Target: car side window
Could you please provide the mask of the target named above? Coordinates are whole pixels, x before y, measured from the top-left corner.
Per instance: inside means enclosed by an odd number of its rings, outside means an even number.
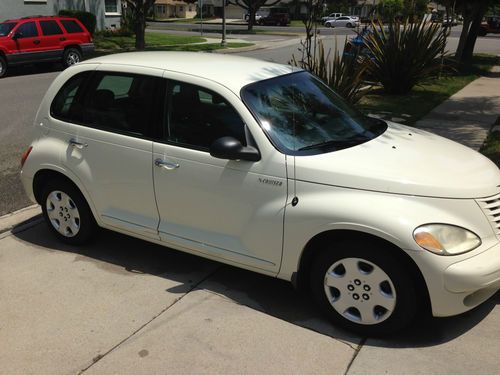
[[[79,26],[77,22],[73,20],[62,20],[60,21],[68,33],[78,33],[83,32],[83,29]]]
[[[84,104],[85,112],[83,121],[85,125],[105,130],[109,130],[130,135],[149,137],[154,114],[154,106],[160,78],[150,76],[122,73],[98,72],[94,74],[85,95]]]
[[[30,22],[26,22],[20,25],[16,31],[16,34],[19,35],[19,38],[25,38],[34,37],[38,36],[38,31],[36,27],[36,25],[34,21]]]
[[[39,21],[44,36],[57,35],[61,34],[63,33],[60,27],[55,20],[46,20],[44,21]]]
[[[87,79],[91,76],[91,72],[84,72],[74,76],[66,82],[62,88],[59,91],[52,102],[50,112],[52,117],[62,120],[77,123],[81,123],[83,120],[84,108],[82,102],[82,96]]]
[[[235,137],[246,147],[245,126],[243,121],[235,109],[222,96],[208,89],[182,82],[171,81],[168,87],[167,104],[165,131],[166,141],[197,149],[208,150],[212,143],[219,138],[226,136]]]

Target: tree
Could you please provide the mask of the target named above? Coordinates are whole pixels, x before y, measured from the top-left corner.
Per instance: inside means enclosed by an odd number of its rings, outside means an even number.
[[[125,0],[127,7],[127,11],[131,11],[133,22],[133,28],[135,35],[135,48],[138,50],[145,50],[145,39],[146,17],[148,13],[151,9],[155,1],[156,0]]]
[[[403,0],[384,0],[378,4],[378,11],[382,16],[382,17],[390,22],[394,21],[394,18],[403,11],[404,7],[404,3]]]
[[[259,8],[265,5],[268,6],[272,6],[280,2],[282,0],[272,0],[271,2],[267,2],[270,0],[227,0],[228,3],[238,6],[246,10],[249,15],[248,24],[248,30],[253,30],[253,26],[255,23],[255,15]]]

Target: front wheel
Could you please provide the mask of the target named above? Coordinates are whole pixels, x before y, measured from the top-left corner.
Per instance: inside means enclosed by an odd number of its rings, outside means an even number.
[[[329,28],[333,26],[329,23],[325,23],[325,27]]]
[[[478,35],[481,36],[486,36],[487,34],[487,30],[484,28],[480,28],[478,32]]]
[[[5,76],[7,72],[7,64],[6,59],[2,56],[0,56],[0,78]]]
[[[56,237],[64,242],[76,245],[83,244],[89,240],[95,232],[97,226],[91,211],[85,199],[79,190],[74,186],[68,182],[62,179],[56,179],[48,182],[44,188],[42,194],[42,213],[47,224]]]
[[[65,50],[63,57],[63,66],[66,68],[79,62],[82,61],[82,55],[81,53],[78,49],[74,48],[69,48]]]
[[[314,298],[331,319],[338,325],[362,335],[375,336],[392,333],[405,327],[413,320],[417,308],[415,287],[413,281],[405,270],[404,265],[400,264],[395,260],[394,255],[384,249],[379,249],[362,242],[345,241],[334,248],[321,252],[314,260],[310,278],[312,291]]]
[[[352,26],[352,24],[351,23],[347,23],[346,26],[347,28],[351,28]]]

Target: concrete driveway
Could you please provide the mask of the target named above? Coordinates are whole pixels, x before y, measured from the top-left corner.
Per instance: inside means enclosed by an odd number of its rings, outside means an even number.
[[[366,340],[335,328],[317,312],[311,301],[295,292],[289,283],[217,263],[103,230],[93,245],[76,248],[55,241],[44,224],[37,220],[29,225],[21,226],[0,235],[0,353],[1,373],[10,374],[210,374],[214,373],[277,374],[450,374],[491,374],[500,372],[500,293],[473,311],[458,317],[426,321],[396,337]]]

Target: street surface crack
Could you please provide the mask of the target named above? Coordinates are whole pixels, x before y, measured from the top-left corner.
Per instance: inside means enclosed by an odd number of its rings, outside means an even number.
[[[359,344],[356,348],[353,347],[354,350],[355,348],[355,352],[350,362],[349,363],[345,372],[344,375],[348,375],[348,373],[351,367],[358,355],[360,351],[364,345],[367,340],[367,338],[363,338]]]

